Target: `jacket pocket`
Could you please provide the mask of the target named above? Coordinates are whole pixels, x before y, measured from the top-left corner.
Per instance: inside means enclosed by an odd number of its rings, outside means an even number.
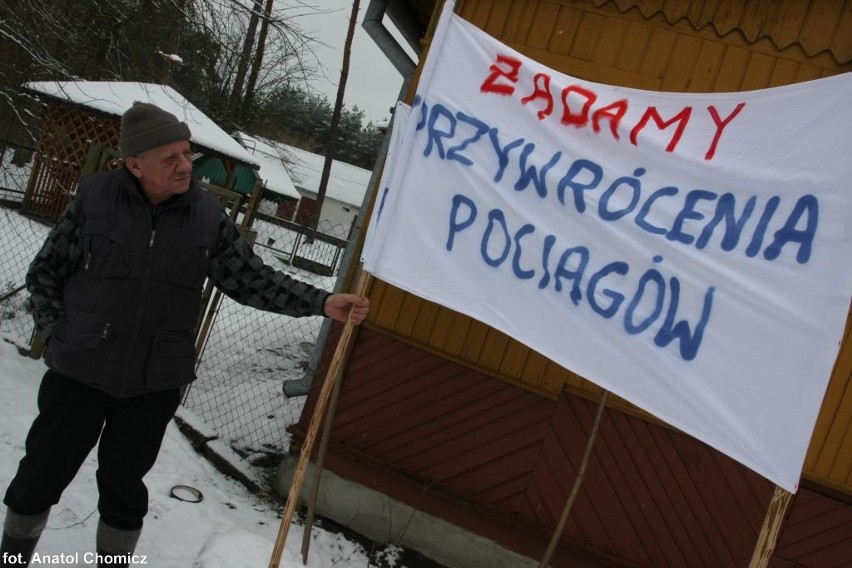
[[[195,378],[195,338],[192,330],[177,326],[164,325],[156,332],[147,371],[147,386],[153,390],[160,390],[172,388],[192,382]]]
[[[56,324],[47,347],[46,362],[50,368],[88,384],[104,384],[110,381],[105,369],[108,364],[104,362],[111,357],[115,349],[116,333],[106,318],[73,312],[64,315]]]
[[[214,235],[201,235],[195,235],[179,244],[176,251],[169,264],[167,272],[169,281],[180,286],[196,289],[200,289],[206,277],[211,260]]]
[[[96,217],[89,217],[84,224],[82,237],[83,257],[82,262],[83,272],[94,278],[119,278],[127,276],[131,270],[127,251],[119,232],[118,228],[112,221]]]
[[[51,341],[57,340],[65,344],[90,349],[95,349],[112,336],[111,324],[102,318],[82,316],[73,313],[64,315],[54,328]]]

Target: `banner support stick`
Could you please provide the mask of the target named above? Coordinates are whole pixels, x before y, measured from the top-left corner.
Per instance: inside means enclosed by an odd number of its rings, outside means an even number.
[[[303,564],[307,565],[308,556],[310,547],[310,541],[315,514],[316,503],[318,496],[321,479],[324,463],[324,459],[327,449],[333,418],[336,412],[337,404],[342,382],[341,380],[335,380],[331,398],[324,422],[323,430],[315,462],[315,469],[314,480],[307,506],[301,551]]]
[[[341,380],[343,363],[354,333],[355,325],[351,322],[351,312],[345,323],[327,372],[317,400],[299,456],[288,495],[278,534],[268,568],[279,568],[288,533],[299,497],[314,444],[335,384]],[[371,275],[366,272],[361,272],[356,295],[364,296],[371,280]]]
[[[749,568],[767,568],[775,550],[782,525],[792,502],[793,494],[781,488],[776,486],[768,506],[767,512],[762,525],[749,566]]]
[[[547,568],[551,560],[566,525],[584,479],[586,471],[597,436],[609,395],[609,390],[604,390],[598,405],[596,413],[578,472],[568,499],[563,510],[562,515],[539,565],[539,568]]]

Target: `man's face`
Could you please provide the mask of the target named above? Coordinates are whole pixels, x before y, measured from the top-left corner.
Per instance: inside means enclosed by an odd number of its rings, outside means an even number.
[[[124,160],[129,170],[139,181],[143,191],[153,204],[159,203],[174,195],[184,193],[189,189],[192,167],[190,145],[188,141],[176,141],[146,151],[137,156],[129,156]]]

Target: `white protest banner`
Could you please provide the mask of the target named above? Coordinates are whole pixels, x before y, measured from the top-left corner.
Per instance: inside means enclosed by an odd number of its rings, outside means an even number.
[[[393,208],[392,202],[398,192],[391,194],[389,190],[389,185],[399,162],[395,157],[398,152],[405,152],[410,151],[408,147],[403,148],[403,138],[412,107],[399,100],[395,106],[388,147],[385,159],[385,164],[380,181],[378,191],[369,220],[365,241],[362,251],[362,260],[375,257],[372,252],[375,243],[383,241],[384,232],[388,227],[387,223],[381,224],[381,232],[376,228],[386,207],[390,210]]]
[[[842,336],[852,290],[852,155],[852,74],[762,91],[708,94],[650,92],[591,83],[556,72],[516,52],[451,13],[451,2],[439,24],[387,187],[385,207],[373,230],[380,235],[365,257],[365,268],[389,283],[493,326],[555,361],[725,453],[789,491],[796,491],[808,444]]]

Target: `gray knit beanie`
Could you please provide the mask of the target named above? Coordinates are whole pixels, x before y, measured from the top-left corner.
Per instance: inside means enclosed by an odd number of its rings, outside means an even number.
[[[135,156],[147,150],[172,142],[191,139],[191,132],[186,123],[178,121],[177,117],[153,104],[136,101],[123,115],[121,120],[120,151],[121,157]]]

